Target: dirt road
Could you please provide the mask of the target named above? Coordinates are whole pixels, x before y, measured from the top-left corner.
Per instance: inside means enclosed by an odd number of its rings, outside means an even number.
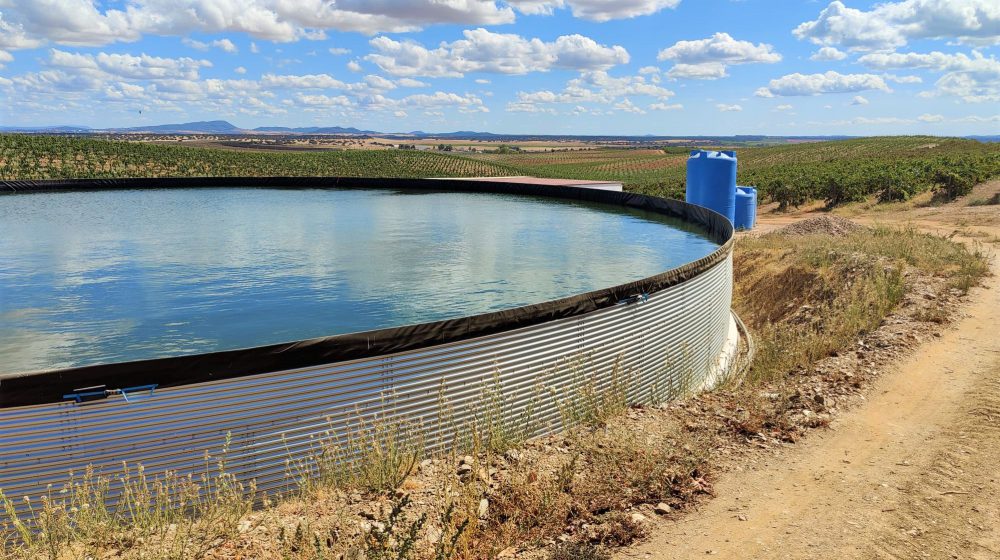
[[[649,542],[618,553],[618,558],[674,559],[712,556],[722,558],[1000,558],[1000,266],[994,257],[986,288],[976,288],[961,318],[881,378],[869,394],[866,404],[838,418],[829,430],[818,431],[754,469],[724,474],[716,485],[717,498],[706,503],[696,512],[658,526]],[[928,229],[962,225],[962,209],[939,216],[919,211],[890,221],[911,220]],[[974,219],[980,209],[970,209],[973,224],[989,235],[1000,235],[1000,229],[989,220]]]

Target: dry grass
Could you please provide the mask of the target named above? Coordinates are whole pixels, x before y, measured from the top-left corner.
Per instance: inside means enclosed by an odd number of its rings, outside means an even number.
[[[907,269],[918,269],[923,273],[948,279],[949,285],[965,293],[988,273],[988,264],[981,249],[970,251],[946,238],[918,232],[913,228],[877,227],[840,237],[821,235],[789,236],[774,234],[741,240],[736,253],[734,306],[754,332],[758,341],[758,352],[750,374],[751,382],[765,382],[779,378],[787,372],[801,368],[831,354],[879,326],[884,318],[900,301],[904,293],[904,274]]]
[[[996,193],[989,197],[985,197],[969,200],[968,205],[971,206],[979,206],[1000,205],[1000,193]]]
[[[115,508],[106,506],[111,480],[88,470],[77,477],[73,477],[61,488],[50,488],[44,496],[23,496],[30,513],[19,520],[12,499],[0,493],[0,504],[14,521],[13,530],[8,533],[5,551],[10,558],[135,558],[146,557],[172,559],[203,557],[220,542],[237,534],[240,523],[252,511],[255,495],[254,487],[243,485],[227,472],[224,453],[218,458],[205,457],[206,471],[199,476],[179,477],[171,473],[155,477],[148,476],[142,466],[125,466],[119,480],[122,489]]]
[[[625,512],[644,504],[664,502],[683,509],[695,496],[710,493],[711,487],[707,479],[708,442],[695,440],[678,428],[659,431],[655,433],[634,431],[635,425],[617,422],[602,428],[579,429],[553,443],[556,454],[543,453],[514,465],[510,474],[492,493],[490,519],[470,535],[468,557],[490,557],[487,551],[494,553],[513,547],[533,543],[543,543],[561,537],[596,545],[621,546],[644,536],[649,527],[644,523],[635,521]]]

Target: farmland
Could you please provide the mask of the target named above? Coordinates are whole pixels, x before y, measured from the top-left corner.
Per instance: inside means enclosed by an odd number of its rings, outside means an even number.
[[[831,206],[876,196],[885,201],[906,199],[931,189],[939,189],[947,198],[964,194],[976,184],[1000,174],[1000,144],[985,144],[963,138],[909,137],[884,137],[774,146],[741,148],[737,150],[739,183],[759,187],[763,200],[777,202],[783,206],[796,206],[811,200],[826,200]],[[600,150],[585,152],[486,154],[474,156],[482,160],[515,168],[519,173],[539,176],[622,181],[627,190],[677,198],[683,198],[687,149],[673,147],[660,150]]]
[[[33,179],[184,176],[296,176],[319,175],[389,177],[439,177],[527,175],[579,179],[621,181],[627,190],[683,199],[687,148],[650,146],[630,149],[608,148],[546,152],[510,150],[460,156],[442,152],[391,149],[308,152],[236,151],[71,137],[0,135],[0,179]],[[884,201],[905,200],[932,189],[947,199],[967,193],[975,184],[1000,175],[1000,143],[988,144],[966,139],[912,136],[908,137],[883,137],[739,148],[739,183],[759,187],[762,201],[774,201],[783,207],[797,206],[812,200],[824,200],[831,206],[876,197]]]
[[[69,137],[0,135],[0,180],[193,176],[356,176],[383,177],[443,177],[505,175],[515,174],[508,167],[502,164],[440,154],[405,150],[356,150],[313,152],[262,152],[236,151]]]

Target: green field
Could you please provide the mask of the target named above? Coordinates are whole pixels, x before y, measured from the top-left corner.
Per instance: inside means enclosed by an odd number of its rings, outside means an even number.
[[[687,148],[607,149],[553,152],[479,154],[470,157],[408,150],[356,150],[321,152],[250,152],[65,137],[0,135],[0,180],[25,179],[187,176],[300,176],[445,177],[531,175],[545,177],[622,181],[627,190],[683,199]],[[947,198],[964,194],[976,184],[1000,175],[1000,144],[986,144],[964,138],[914,137],[883,137],[738,149],[740,184],[758,186],[762,202],[774,201],[788,207],[819,199],[835,205],[876,196],[883,200],[904,200],[933,188]]]
[[[883,200],[904,200],[932,188],[951,189],[945,195],[961,195],[976,184],[1000,175],[1000,144],[986,144],[967,139],[928,137],[877,137],[872,138],[737,149],[739,184],[759,187],[763,201],[774,201],[787,205],[797,205],[812,200],[826,200],[831,206],[876,195]],[[664,150],[601,150],[585,152],[486,154],[477,157],[482,160],[513,167],[520,173],[539,176],[622,181],[628,190],[683,199],[688,150],[684,148],[669,148]]]
[[[33,179],[224,176],[357,176],[380,177],[446,177],[512,175],[505,165],[442,154],[407,150],[353,150],[318,152],[269,152],[239,151],[69,137],[14,135],[0,135],[0,180]]]

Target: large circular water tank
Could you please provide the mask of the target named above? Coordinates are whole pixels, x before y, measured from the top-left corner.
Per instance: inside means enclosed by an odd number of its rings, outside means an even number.
[[[680,202],[631,193],[486,181],[315,177],[78,180],[0,183],[0,396],[0,486],[9,496],[39,496],[89,468],[109,482],[104,507],[115,509],[124,486],[126,466],[142,465],[148,476],[201,476],[205,455],[225,447],[227,475],[260,496],[292,491],[315,466],[316,452],[376,424],[407,427],[401,443],[436,454],[462,444],[455,430],[475,430],[487,415],[531,438],[566,427],[565,399],[620,390],[613,371],[630,373],[622,388],[626,403],[664,402],[723,382],[737,346],[738,328],[731,316],[733,227],[718,214]],[[18,499],[14,510],[0,508],[0,527],[10,524],[12,515],[32,517],[31,504]]]

